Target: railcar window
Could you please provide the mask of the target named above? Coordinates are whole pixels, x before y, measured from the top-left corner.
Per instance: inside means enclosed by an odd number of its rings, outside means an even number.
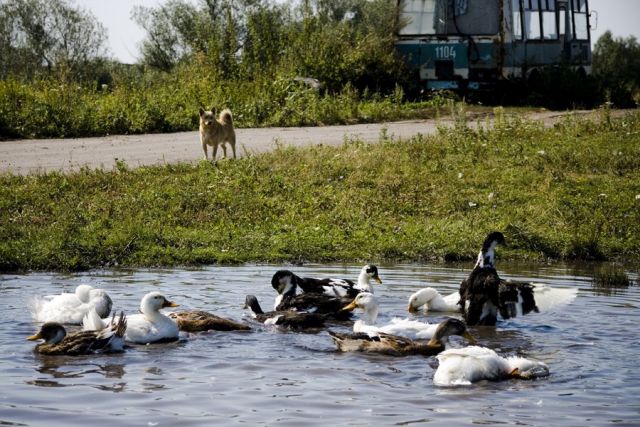
[[[558,39],[558,33],[556,15],[556,4],[555,0],[543,0],[541,7],[543,35],[543,39]]]
[[[404,25],[400,31],[400,35],[434,34],[436,33],[434,24],[435,18],[436,0],[403,0],[400,5],[402,11],[400,15],[401,25]]]
[[[541,39],[541,24],[539,12],[540,7],[539,0],[525,0],[524,5],[525,10],[524,13],[525,28],[526,38],[532,40]]]
[[[587,12],[588,14],[587,4],[586,0],[573,0],[572,2],[574,29],[575,38],[579,40],[588,40],[589,36],[588,25]]]
[[[521,40],[523,35],[522,28],[522,17],[520,5],[520,0],[512,0],[513,22],[513,35],[515,39]]]

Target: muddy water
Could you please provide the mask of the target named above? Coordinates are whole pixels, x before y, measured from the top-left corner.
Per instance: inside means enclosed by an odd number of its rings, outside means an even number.
[[[0,425],[92,426],[133,425],[149,426],[230,425],[324,426],[329,425],[435,425],[490,424],[558,426],[640,425],[640,388],[638,324],[640,320],[640,287],[601,290],[592,286],[593,270],[588,266],[543,265],[499,265],[504,277],[536,280],[557,287],[579,288],[578,299],[564,308],[500,323],[496,329],[471,329],[482,344],[507,354],[520,354],[547,362],[552,372],[549,378],[527,382],[482,383],[460,388],[437,388],[432,383],[436,360],[419,356],[402,358],[335,353],[331,338],[323,331],[311,334],[287,332],[256,326],[254,332],[184,334],[177,343],[130,347],[122,354],[75,357],[46,357],[33,354],[33,343],[25,340],[39,326],[32,322],[27,306],[31,296],[71,291],[82,282],[107,289],[114,301],[114,309],[135,313],[142,295],[157,289],[186,309],[203,309],[238,320],[251,321],[241,307],[246,293],[255,293],[265,308],[271,308],[275,296],[269,280],[279,266],[243,266],[169,270],[97,271],[74,275],[46,274],[0,275]],[[381,306],[380,322],[408,314],[405,310],[408,294],[428,284],[448,293],[454,291],[470,266],[379,265],[383,284],[375,287]],[[303,276],[356,277],[360,265],[310,265],[291,268]],[[435,314],[424,319],[436,322],[444,317]],[[347,330],[339,324],[332,329]]]

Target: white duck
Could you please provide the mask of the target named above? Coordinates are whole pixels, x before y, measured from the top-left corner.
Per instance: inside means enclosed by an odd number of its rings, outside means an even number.
[[[515,356],[506,358],[498,355],[494,350],[477,346],[468,346],[463,348],[448,349],[437,355],[439,365],[433,377],[434,384],[441,386],[468,385],[474,382],[485,380],[494,381],[513,378],[522,379],[532,379],[549,375],[549,368],[545,363]]]
[[[127,316],[127,327],[125,337],[125,341],[139,344],[147,344],[157,342],[177,341],[179,334],[179,330],[177,322],[158,310],[168,307],[178,307],[178,304],[168,300],[159,292],[154,291],[147,294],[142,298],[140,306],[140,314],[136,314]],[[83,325],[83,329],[88,330],[100,330],[105,327],[105,320],[101,319],[95,315],[94,311],[84,318]]]
[[[428,287],[419,290],[411,295],[408,302],[408,311],[414,313],[424,306],[424,312],[432,311],[439,312],[446,312],[459,311],[459,307],[458,303],[460,296],[458,291],[445,296],[443,296],[434,288]]]
[[[31,306],[32,315],[35,321],[40,322],[54,322],[64,324],[81,324],[85,315],[92,310],[96,311],[99,317],[104,318],[109,316],[112,306],[112,300],[104,290],[100,289],[96,289],[88,285],[83,284],[77,286],[74,293],[64,293],[53,296],[37,297],[33,299]]]
[[[371,336],[381,333],[400,336],[412,339],[431,339],[434,335],[438,325],[413,320],[397,318],[393,318],[390,323],[380,326],[376,326],[378,314],[378,300],[373,294],[365,292],[359,294],[351,303],[342,309],[351,311],[357,308],[363,309],[363,314],[360,319],[355,322],[353,328],[354,333],[365,333]]]

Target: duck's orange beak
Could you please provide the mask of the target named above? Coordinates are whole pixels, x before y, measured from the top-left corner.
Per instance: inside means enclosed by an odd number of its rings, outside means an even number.
[[[352,302],[341,309],[340,311],[352,311],[356,309],[357,307],[357,305],[354,299]]]
[[[35,341],[43,338],[40,333],[40,332],[39,332],[34,335],[28,337],[25,339],[31,341]]]
[[[465,338],[472,344],[476,344],[477,342],[475,338],[467,331],[466,330],[460,335]]]
[[[177,307],[180,305],[168,300],[165,300],[162,307],[164,308],[171,307]]]

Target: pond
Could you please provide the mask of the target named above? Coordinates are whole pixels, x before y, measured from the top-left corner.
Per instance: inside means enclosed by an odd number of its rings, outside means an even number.
[[[519,265],[498,261],[502,277],[543,282],[558,288],[579,288],[578,297],[568,306],[503,322],[495,328],[470,328],[481,344],[504,354],[518,354],[547,362],[552,373],[547,378],[529,381],[484,382],[465,387],[443,388],[434,386],[432,380],[437,360],[416,355],[404,358],[338,353],[326,331],[314,333],[285,332],[255,324],[252,332],[214,332],[182,335],[177,343],[129,347],[124,353],[75,357],[39,356],[33,352],[34,343],[24,339],[38,330],[27,307],[32,296],[72,292],[81,282],[108,290],[116,309],[135,314],[143,294],[156,289],[186,309],[202,309],[234,319],[252,322],[242,307],[246,293],[256,294],[264,309],[272,309],[275,294],[269,282],[278,265],[213,266],[199,269],[124,270],[102,270],[70,275],[38,273],[0,276],[0,425],[94,426],[131,425],[151,426],[228,425],[312,426],[341,425],[427,425],[498,424],[535,426],[640,425],[640,372],[637,368],[640,351],[637,328],[640,318],[640,286],[603,290],[593,286],[594,266],[557,264]],[[380,303],[380,324],[395,316],[409,317],[406,307],[409,294],[425,286],[433,286],[446,293],[455,291],[471,265],[378,265],[383,284],[374,284]],[[301,276],[357,277],[361,265],[307,265],[288,267]],[[435,322],[445,317],[442,313],[415,318]],[[331,325],[330,329],[348,331],[348,325]]]

